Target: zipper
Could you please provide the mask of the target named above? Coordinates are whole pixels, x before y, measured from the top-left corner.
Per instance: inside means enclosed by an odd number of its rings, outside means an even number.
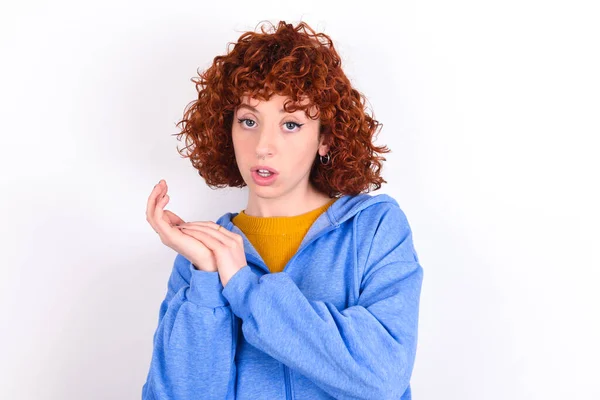
[[[286,400],[292,400],[290,380],[289,372],[289,368],[284,364],[284,374],[285,380],[286,396]]]
[[[298,250],[292,258],[287,263],[282,271],[285,272],[297,256],[298,257],[302,250],[308,247],[309,244],[323,235],[339,227],[339,223],[326,229],[322,230],[319,234],[314,237]],[[284,375],[286,394],[286,400],[292,400],[289,368],[284,364],[282,364],[284,368]],[[265,263],[261,260],[245,252],[247,259],[251,259],[266,273],[270,273]]]

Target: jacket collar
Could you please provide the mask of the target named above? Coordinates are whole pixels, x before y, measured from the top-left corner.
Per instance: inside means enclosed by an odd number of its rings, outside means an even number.
[[[333,229],[336,229],[342,223],[351,218],[364,209],[374,204],[382,202],[392,202],[397,204],[396,200],[386,194],[371,195],[367,193],[362,193],[357,195],[343,195],[315,220],[304,237],[297,251],[298,252],[305,246],[322,235]],[[246,256],[260,261],[261,265],[265,264],[260,255],[242,231],[238,227],[233,224],[232,219],[239,213],[234,213],[228,212],[221,216],[216,222],[232,232],[239,234],[243,239]]]

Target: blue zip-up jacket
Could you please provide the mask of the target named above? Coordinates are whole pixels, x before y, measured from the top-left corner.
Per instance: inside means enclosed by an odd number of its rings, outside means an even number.
[[[215,222],[243,237],[247,264],[235,274],[223,289],[218,273],[196,270],[187,259],[178,254],[175,259],[166,296],[160,306],[158,324],[153,339],[153,350],[149,372],[141,391],[143,400],[248,399],[293,399],[297,400],[336,399],[411,399],[410,380],[416,355],[419,305],[423,274],[413,242],[408,220],[396,201],[387,194],[372,195],[365,193],[357,195],[344,195],[331,205],[311,226],[295,254],[280,273],[271,273],[258,253],[241,230],[231,222],[236,213],[225,213]]]

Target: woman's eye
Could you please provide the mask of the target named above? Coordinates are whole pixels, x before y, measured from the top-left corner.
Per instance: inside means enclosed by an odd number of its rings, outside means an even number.
[[[249,122],[253,124],[255,123],[255,121],[245,118],[247,119],[238,119],[238,122],[242,124],[244,124],[244,122]],[[246,124],[247,127],[251,127],[254,125],[248,125]]]
[[[296,127],[300,127],[300,124],[298,124],[294,122],[286,122],[285,124],[286,128],[288,128],[290,130],[294,129]]]
[[[292,130],[296,127],[300,127],[303,125],[293,122],[286,122],[285,124],[288,129]]]

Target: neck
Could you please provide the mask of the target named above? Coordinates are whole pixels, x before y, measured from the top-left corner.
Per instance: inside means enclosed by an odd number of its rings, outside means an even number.
[[[266,195],[250,194],[247,207],[243,212],[249,216],[262,217],[287,217],[300,215],[309,212],[326,204],[333,199],[325,194],[317,191],[309,184],[309,189],[301,197],[294,193],[288,193],[284,195],[276,197],[267,197]]]

